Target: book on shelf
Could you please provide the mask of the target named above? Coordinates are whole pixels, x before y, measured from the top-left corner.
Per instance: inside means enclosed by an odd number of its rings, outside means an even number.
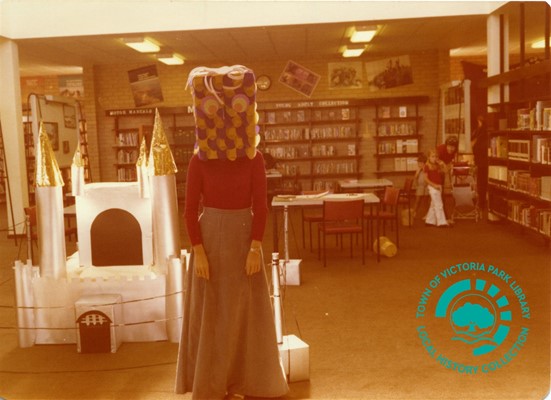
[[[529,140],[519,139],[508,139],[508,158],[512,160],[526,161],[530,161],[530,148],[531,144]]]
[[[503,158],[507,158],[508,153],[507,148],[507,138],[503,136],[497,136],[490,139],[489,155],[493,157]]]
[[[341,119],[344,120],[349,120],[350,118],[350,109],[346,108],[342,108],[344,109],[341,109]]]
[[[508,170],[506,166],[504,166],[490,165],[488,169],[488,175],[489,179],[497,180],[498,181],[507,182],[508,176]]]
[[[399,117],[401,118],[403,118],[407,117],[407,106],[400,106],[399,109]]]
[[[396,157],[394,160],[394,170],[399,172],[402,171],[407,171],[407,158],[405,157]]]
[[[538,213],[537,220],[537,227],[539,232],[547,236],[551,236],[551,209],[540,209]]]
[[[390,106],[381,106],[379,109],[379,118],[390,118],[391,116],[391,110]]]
[[[535,123],[534,130],[551,130],[551,101],[543,101],[541,100],[536,102],[536,105],[534,110],[535,118]]]
[[[408,157],[406,160],[406,170],[409,171],[416,171],[418,167],[418,163],[417,158]]]
[[[356,145],[354,144],[348,144],[347,147],[347,154],[350,156],[355,156],[356,154]]]
[[[551,145],[551,138],[537,135],[532,137],[532,147],[531,151],[532,157],[532,162],[535,163],[550,164],[549,156]]]

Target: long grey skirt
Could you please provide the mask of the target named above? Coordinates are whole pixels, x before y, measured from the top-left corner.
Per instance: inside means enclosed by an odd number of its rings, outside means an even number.
[[[245,267],[250,244],[252,217],[250,209],[240,210],[225,210],[205,208],[200,219],[202,237],[209,263],[210,280],[195,277],[193,257],[187,274],[182,333],[177,364],[176,393],[193,392],[193,399],[221,399],[228,393],[240,394],[257,397],[278,397],[287,393],[288,388],[278,352],[273,315],[265,269],[248,277]]]

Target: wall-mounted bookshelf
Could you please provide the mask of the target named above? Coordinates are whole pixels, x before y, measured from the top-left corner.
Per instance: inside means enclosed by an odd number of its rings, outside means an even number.
[[[155,112],[155,108],[142,108],[140,109],[125,109],[107,110],[106,115],[114,118],[113,132],[114,136],[114,165],[116,169],[118,181],[137,181],[135,164],[139,155],[139,148],[143,137],[146,141],[148,150],[150,145]],[[178,199],[182,201],[185,195],[185,184],[188,165],[193,152],[195,140],[195,131],[192,107],[168,107],[158,108],[178,171],[176,176]]]
[[[361,142],[359,110],[360,104],[351,100],[336,100],[332,101],[316,101],[269,103],[259,104],[260,123],[262,140],[261,147],[275,159],[283,175],[283,187],[294,187],[299,183],[303,190],[335,190],[338,179],[356,179],[361,177],[359,147]]]
[[[428,102],[428,96],[384,98],[368,100],[368,104],[375,106],[375,131],[374,138],[376,142],[376,149],[375,156],[377,160],[377,169],[376,173],[378,176],[411,174],[417,170],[417,158],[422,152],[422,136],[421,132],[422,118],[419,112],[419,104]]]

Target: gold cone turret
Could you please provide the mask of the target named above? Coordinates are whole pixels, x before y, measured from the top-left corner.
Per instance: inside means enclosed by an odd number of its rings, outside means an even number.
[[[84,163],[81,151],[80,150],[80,145],[77,145],[72,161],[72,164],[77,167],[82,168],[80,167],[84,167]]]
[[[152,136],[148,165],[149,171],[149,175],[154,176],[173,175],[178,171],[164,130],[158,109],[156,109],[155,115],[155,119]]]
[[[141,142],[139,151],[139,155],[137,160],[136,163],[136,167],[142,168],[143,167],[147,167],[147,159],[146,142],[145,137],[143,137]]]
[[[41,187],[46,187],[63,186],[64,182],[48,136],[41,120],[39,130],[38,145],[36,155],[36,186]]]

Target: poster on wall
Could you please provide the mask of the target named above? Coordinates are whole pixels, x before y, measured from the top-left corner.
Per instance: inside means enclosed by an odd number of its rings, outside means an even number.
[[[329,63],[328,65],[329,89],[358,89],[363,87],[362,81],[363,76],[362,71],[362,62],[345,62],[341,63]]]
[[[162,102],[163,98],[160,81],[157,72],[157,67],[154,65],[144,67],[128,71],[129,81],[136,108],[138,107],[155,103]]]
[[[279,82],[300,93],[309,97],[311,96],[320,79],[321,76],[308,69],[294,62],[289,60],[279,79]]]
[[[370,91],[376,91],[405,85],[413,83],[413,77],[411,64],[409,55],[394,57],[365,63],[368,85]]]
[[[83,80],[82,76],[78,75],[68,75],[66,76],[60,76],[58,79],[59,92],[61,96],[70,97],[78,100],[82,98],[84,94],[84,89]]]

